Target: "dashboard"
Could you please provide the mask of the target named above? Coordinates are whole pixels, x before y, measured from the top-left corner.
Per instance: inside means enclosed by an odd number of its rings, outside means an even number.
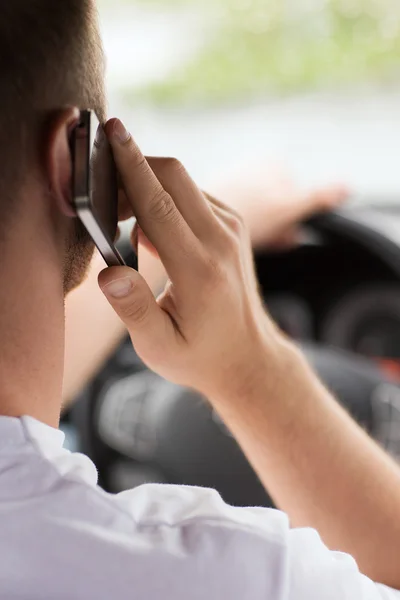
[[[306,242],[294,250],[280,254],[264,254],[256,257],[257,271],[266,306],[280,327],[296,340],[320,342],[326,346],[347,350],[366,357],[378,360],[382,366],[392,374],[400,376],[400,260],[400,211],[391,213],[386,208],[360,207],[317,220]]]

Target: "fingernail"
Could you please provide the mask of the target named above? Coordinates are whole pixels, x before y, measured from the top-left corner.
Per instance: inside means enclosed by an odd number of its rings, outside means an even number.
[[[100,124],[97,129],[95,140],[96,145],[100,146],[102,143],[105,137],[104,129],[102,125]]]
[[[116,119],[114,123],[113,132],[113,134],[118,141],[122,144],[126,143],[130,137],[130,134],[125,127],[122,122],[118,119]]]
[[[102,288],[104,293],[115,298],[122,298],[127,296],[131,291],[133,287],[133,283],[130,277],[123,278],[117,279],[108,284],[103,288]]]

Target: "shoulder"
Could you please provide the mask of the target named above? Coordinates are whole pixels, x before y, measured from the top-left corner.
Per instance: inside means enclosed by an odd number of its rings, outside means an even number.
[[[355,600],[400,600],[400,595],[380,588],[360,574],[354,560],[346,555],[329,551],[324,545],[316,532],[310,529],[291,529],[287,516],[280,511],[261,508],[235,508],[227,505],[215,491],[201,488],[163,485],[147,485],[116,495],[107,494],[98,488],[71,483],[68,506],[65,502],[65,487],[62,493],[64,518],[51,519],[52,524],[63,525],[59,537],[70,542],[62,547],[62,553],[75,554],[78,570],[83,569],[86,574],[93,567],[103,589],[110,585],[110,572],[120,580],[134,584],[141,597],[159,597],[160,590],[169,590],[170,597],[215,600],[227,597],[233,600],[250,597],[254,600]],[[46,510],[47,521],[52,511]],[[84,555],[79,551],[85,547]]]
[[[141,531],[158,531],[163,545],[166,541],[170,551],[186,558],[186,566],[194,564],[229,590],[233,597],[245,597],[250,591],[252,598],[283,600],[339,600],[343,599],[374,600],[400,600],[400,594],[378,586],[360,573],[354,560],[346,554],[331,551],[324,545],[316,531],[307,528],[291,530],[288,516],[277,510],[261,508],[237,508],[226,505],[216,491],[201,488],[161,485],[145,485],[140,488],[115,496],[115,502],[130,514]],[[235,595],[241,589],[243,594]]]
[[[156,525],[174,527],[194,525],[198,523],[230,528],[234,527],[241,531],[247,532],[260,537],[268,537],[279,544],[282,537],[289,529],[289,521],[285,514],[277,510],[261,508],[240,508],[227,505],[215,490],[197,487],[153,484],[148,484],[114,496],[115,504],[127,511],[141,525]]]

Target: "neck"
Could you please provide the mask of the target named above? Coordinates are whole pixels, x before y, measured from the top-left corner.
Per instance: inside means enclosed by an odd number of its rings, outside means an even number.
[[[63,288],[59,265],[53,260],[49,251],[49,240],[42,238],[38,240],[30,236],[16,235],[13,229],[13,238],[19,240],[18,248],[6,248],[2,253],[0,297],[0,336],[1,342],[0,365],[0,415],[19,417],[26,415],[31,416],[53,427],[58,427],[61,407],[64,354],[64,305]]]

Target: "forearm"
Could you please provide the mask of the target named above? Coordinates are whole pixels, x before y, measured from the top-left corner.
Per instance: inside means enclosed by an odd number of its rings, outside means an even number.
[[[268,356],[265,365],[265,375],[241,397],[215,398],[214,405],[234,434],[277,506],[289,514],[293,526],[310,526],[316,528],[329,548],[347,552],[354,556],[363,572],[377,581],[400,589],[400,469],[358,426],[334,400],[318,380],[296,348],[283,341],[280,351]]]

